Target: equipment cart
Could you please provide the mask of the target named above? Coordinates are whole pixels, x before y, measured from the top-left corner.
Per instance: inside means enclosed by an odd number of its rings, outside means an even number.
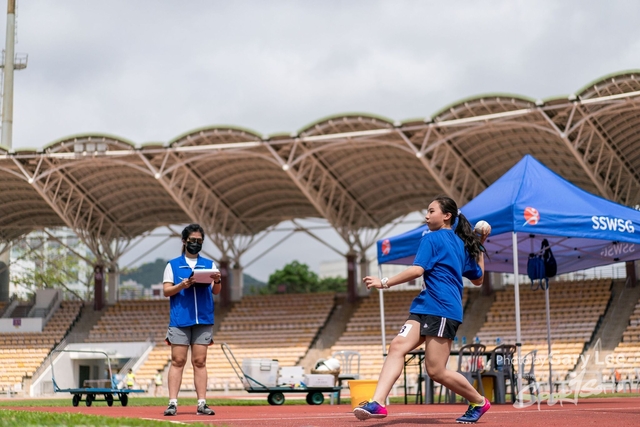
[[[246,374],[236,359],[228,345],[222,342],[221,348],[225,356],[229,362],[235,373],[241,382],[245,386],[245,390],[250,393],[268,393],[267,400],[270,405],[282,405],[285,401],[284,393],[307,393],[306,402],[310,405],[321,405],[324,401],[324,393],[340,393],[341,387],[303,387],[297,388],[280,386],[278,387],[268,387]]]
[[[77,407],[81,401],[85,401],[87,407],[91,406],[94,401],[105,401],[110,408],[117,399],[123,407],[127,406],[129,393],[145,392],[141,389],[119,389],[113,380],[110,360],[108,354],[102,351],[84,350],[53,350],[49,356],[51,368],[53,389],[57,393],[70,393],[73,395],[72,400],[72,406]],[[54,353],[63,353],[61,352],[74,353],[94,353],[104,355],[107,361],[109,380],[86,380],[89,381],[96,381],[111,385],[108,387],[95,387],[73,388],[60,388],[57,383],[55,377],[53,363],[53,357]],[[105,399],[99,399],[98,396],[101,396]]]

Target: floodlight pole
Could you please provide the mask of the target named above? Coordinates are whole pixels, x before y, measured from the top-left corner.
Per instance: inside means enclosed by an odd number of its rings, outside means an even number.
[[[15,34],[15,0],[7,0],[6,46],[3,64],[3,72],[2,113],[2,128],[0,138],[0,143],[11,150],[12,147],[12,139],[13,95],[14,54]],[[7,301],[9,292],[10,283],[9,274],[7,274],[7,280],[6,284],[0,277],[0,301]],[[9,269],[10,261],[10,244],[0,256],[0,266],[4,265]]]
[[[1,144],[8,148],[12,148],[12,133],[13,111],[13,96],[14,74],[15,46],[15,0],[7,0],[6,46],[5,46],[3,70],[4,74],[3,80],[2,109],[2,119]]]

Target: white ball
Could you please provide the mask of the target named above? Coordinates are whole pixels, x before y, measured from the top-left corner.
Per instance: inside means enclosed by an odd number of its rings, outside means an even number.
[[[328,371],[330,370],[329,367],[324,364],[324,362],[320,362],[315,368],[316,371]]]
[[[315,370],[318,371],[332,371],[339,370],[340,368],[340,361],[335,358],[330,358],[326,360],[320,360],[316,363]]]
[[[490,224],[486,221],[482,220],[477,222],[474,228],[474,230],[477,234],[482,235],[489,235],[491,232],[491,228]]]
[[[324,365],[328,367],[330,371],[331,370],[333,371],[335,370],[339,370],[340,368],[340,361],[335,358],[330,358],[325,361],[324,360]]]

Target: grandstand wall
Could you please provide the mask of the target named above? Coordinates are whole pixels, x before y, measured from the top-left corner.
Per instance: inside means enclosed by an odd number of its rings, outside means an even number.
[[[332,293],[245,296],[223,316],[217,316],[217,331],[214,336],[215,344],[208,349],[208,390],[224,392],[244,389],[220,349],[220,343],[227,343],[241,363],[244,358],[276,358],[281,367],[302,365],[306,355],[313,354],[314,344],[324,331],[334,329],[343,330],[323,355],[342,350],[355,350],[361,353],[361,379],[376,379],[384,361],[383,353],[407,317],[410,304],[418,291],[385,291],[385,322],[386,344],[382,345],[378,292],[372,292],[359,301],[356,308],[340,327],[330,324],[338,300],[346,302]],[[139,386],[152,390],[153,376],[159,371],[166,375],[170,360],[170,348],[163,341],[168,322],[168,300],[134,300],[119,302],[106,308],[84,343],[66,345],[65,349],[93,349],[106,351],[113,356],[114,367],[134,366]],[[568,380],[592,344],[606,314],[620,306],[613,298],[611,279],[595,279],[571,281],[552,280],[550,291],[553,361],[553,384]],[[51,392],[50,373],[42,366],[47,357],[71,330],[80,313],[81,303],[64,301],[41,333],[0,334],[0,357],[6,361],[0,376],[0,390],[22,391],[36,370],[45,370],[32,387],[38,395]],[[508,286],[482,302],[489,304],[476,337],[467,336],[468,343],[476,338],[490,350],[498,343],[515,343],[515,313],[513,287]],[[547,354],[544,305],[544,294],[523,284],[521,288],[521,302],[523,354],[535,349],[542,355]],[[624,365],[599,367],[601,380],[606,380],[614,368],[623,369],[624,378],[637,384],[640,365],[640,323],[639,319],[640,304],[636,295],[636,310],[624,320],[628,324],[615,350],[615,354],[624,354]],[[465,320],[479,318],[473,311],[480,296],[479,289],[464,289]],[[537,380],[548,386],[548,361],[541,357],[536,368]],[[420,380],[416,366],[408,367],[407,386],[413,391]],[[193,391],[193,373],[189,363],[185,370],[182,391]],[[90,362],[93,379],[101,379],[105,364],[96,358]],[[74,371],[69,376],[71,383],[78,380],[78,368],[80,364],[77,360],[68,362],[65,369]],[[394,394],[403,391],[404,379],[401,375],[394,387]],[[454,368],[457,362],[452,356],[449,367]]]

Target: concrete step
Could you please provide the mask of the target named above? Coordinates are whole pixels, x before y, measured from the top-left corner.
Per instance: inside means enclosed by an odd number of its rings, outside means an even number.
[[[594,380],[601,381],[601,370],[606,367],[606,361],[621,341],[623,333],[627,326],[631,315],[640,296],[640,285],[632,288],[626,286],[624,278],[612,282],[612,296],[605,312],[601,319],[591,342],[583,353],[573,373],[580,376],[584,371],[584,381]]]
[[[334,308],[329,317],[325,325],[320,331],[318,336],[311,346],[308,352],[300,361],[298,365],[304,367],[306,373],[310,373],[310,370],[315,367],[317,360],[322,358],[325,359],[331,357],[331,348],[337,341],[344,332],[349,321],[355,311],[359,305],[359,302],[353,303],[348,303],[346,294],[336,294]]]
[[[94,325],[96,325],[102,316],[106,311],[106,307],[101,310],[95,310],[93,302],[85,302],[81,310],[80,316],[69,333],[65,338],[68,343],[77,343],[85,341]]]
[[[594,343],[600,338],[603,351],[613,351],[621,341],[623,333],[628,325],[630,317],[640,297],[640,285],[633,287],[626,287],[624,279],[620,279],[613,282],[611,301],[603,317],[599,328],[594,337]]]

